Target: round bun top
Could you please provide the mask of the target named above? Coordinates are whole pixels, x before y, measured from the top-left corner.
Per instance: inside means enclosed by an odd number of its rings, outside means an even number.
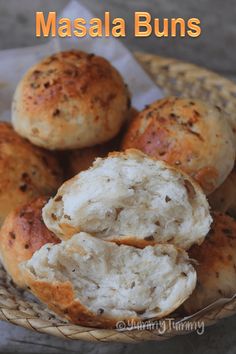
[[[209,194],[217,188],[226,178],[234,166],[235,154],[235,148],[233,140],[233,133],[222,111],[217,107],[210,106],[206,103],[199,100],[188,99],[172,97],[168,97],[155,102],[138,114],[131,122],[124,137],[122,149],[133,148],[139,149],[149,155],[165,161],[172,165],[177,166],[193,177],[202,187],[205,192]]]
[[[15,130],[21,135],[27,138],[34,144],[50,149],[70,149],[88,147],[110,140],[118,133],[126,117],[130,107],[130,98],[127,87],[118,71],[104,58],[79,51],[72,50],[64,52],[60,52],[44,59],[29,69],[18,85],[14,96],[12,108],[12,119]]]

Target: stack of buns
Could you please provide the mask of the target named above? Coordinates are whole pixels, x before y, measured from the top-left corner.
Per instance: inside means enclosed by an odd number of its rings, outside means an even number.
[[[232,122],[220,108],[198,100],[169,97],[156,101],[139,113],[131,108],[131,98],[127,87],[118,71],[105,59],[95,55],[73,50],[54,54],[30,68],[17,86],[12,105],[12,127],[5,123],[0,123],[0,160],[3,185],[0,189],[0,220],[2,224],[0,235],[0,257],[3,265],[15,284],[21,288],[27,288],[51,309],[73,323],[101,328],[115,327],[118,321],[140,321],[163,318],[180,307],[188,314],[192,314],[222,297],[230,297],[236,292],[234,239],[236,235],[236,221],[225,213],[236,215],[234,169],[236,153]],[[212,209],[217,211],[210,213],[208,198]]]

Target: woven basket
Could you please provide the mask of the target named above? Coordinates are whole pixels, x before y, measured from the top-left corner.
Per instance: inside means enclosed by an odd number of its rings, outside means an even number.
[[[173,326],[173,322],[168,319],[161,323],[159,328],[152,329],[114,330],[105,330],[72,325],[60,319],[46,309],[44,305],[40,303],[29,294],[16,289],[8,277],[4,269],[0,268],[0,319],[38,332],[50,334],[63,338],[92,341],[136,342],[150,340],[163,340],[178,335],[188,333],[196,328],[196,321],[204,321],[205,326],[210,325],[222,318],[236,313],[236,299],[222,299],[213,305],[189,318],[176,318],[174,323],[179,325],[179,327]],[[206,100],[223,108],[231,115],[236,112],[236,85],[214,73],[198,67],[194,65],[171,59],[145,54],[137,53],[136,56],[139,61],[150,74],[157,84],[162,88],[166,95],[171,95],[184,96]]]

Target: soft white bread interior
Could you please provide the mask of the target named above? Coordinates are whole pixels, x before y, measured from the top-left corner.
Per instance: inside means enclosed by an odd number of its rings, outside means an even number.
[[[149,246],[141,249],[125,245],[118,246],[117,244],[100,240],[85,233],[75,235],[70,239],[57,245],[49,244],[43,246],[39,251],[35,252],[32,258],[21,266],[27,284],[33,293],[57,313],[64,316],[72,322],[89,326],[113,327],[118,320],[160,318],[174,311],[192,292],[196,284],[196,274],[185,251],[181,250],[170,244]]]
[[[48,228],[61,238],[66,239],[78,232],[87,232],[99,238],[112,240],[141,247],[151,242],[170,242],[184,249],[188,248],[194,243],[200,244],[209,230],[211,219],[208,202],[200,187],[187,175],[161,161],[156,160],[136,150],[128,150],[122,153],[114,153],[103,159],[97,159],[92,168],[79,174],[62,185],[56,196],[47,203],[43,210],[44,221]]]

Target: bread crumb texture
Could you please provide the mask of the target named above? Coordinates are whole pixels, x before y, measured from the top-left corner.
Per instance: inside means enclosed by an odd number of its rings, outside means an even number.
[[[152,159],[136,150],[129,150],[124,153],[114,153],[104,159],[97,159],[92,168],[79,174],[70,180],[64,183],[58,191],[56,196],[47,203],[43,210],[43,216],[46,226],[61,238],[67,238],[76,233],[82,231],[90,233],[99,238],[133,244],[149,242],[170,242],[185,249],[189,248],[194,243],[200,244],[209,230],[211,219],[209,212],[209,206],[205,196],[200,188],[193,180],[183,173],[167,165],[163,162]]]
[[[112,242],[103,241],[84,233],[79,233],[68,240],[56,245],[48,244],[35,253],[31,259],[22,265],[26,281],[32,292],[56,312],[66,317],[73,322],[86,325],[107,327],[114,326],[117,320],[160,318],[175,310],[192,292],[196,284],[196,273],[189,260],[187,253],[171,245],[158,245],[150,246],[140,249],[124,245],[119,246]]]

